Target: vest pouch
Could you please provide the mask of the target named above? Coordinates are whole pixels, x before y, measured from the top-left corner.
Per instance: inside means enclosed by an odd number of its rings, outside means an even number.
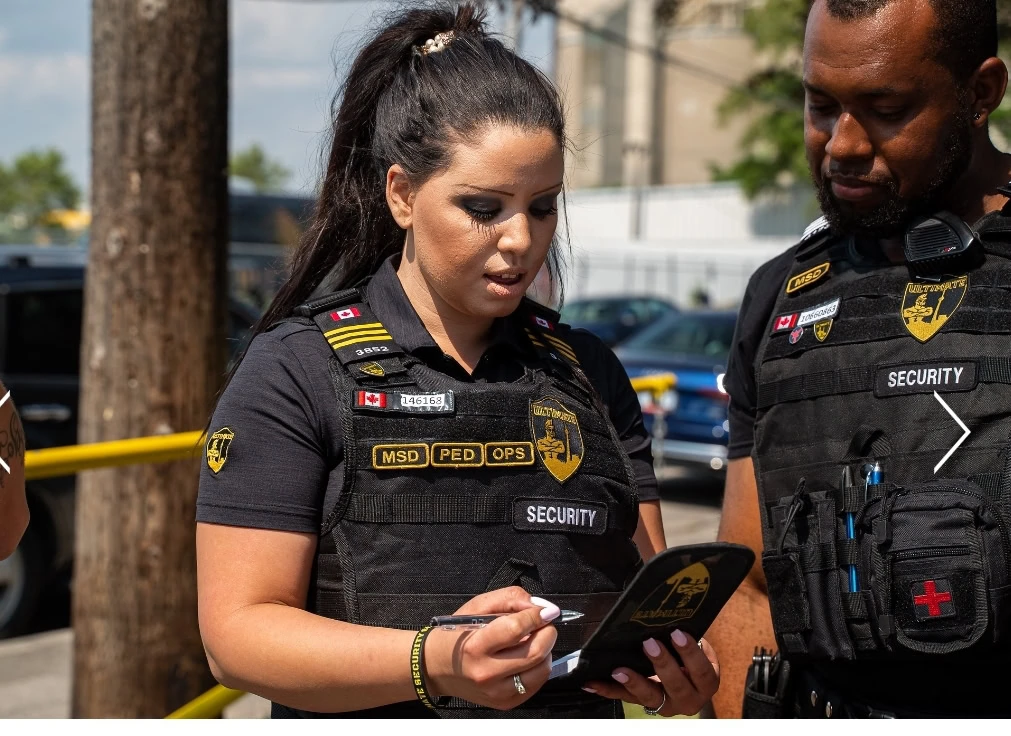
[[[860,522],[862,569],[877,606],[879,631],[889,647],[927,654],[950,654],[980,643],[995,643],[1000,633],[994,625],[1011,617],[1011,606],[1006,593],[1010,569],[1007,524],[985,492],[971,481],[945,480],[900,488],[868,505]]]
[[[774,538],[783,542],[763,555],[762,562],[767,582],[772,618],[780,650],[784,655],[834,659],[853,659],[854,649],[846,627],[842,597],[843,581],[839,565],[836,539],[837,517],[835,491],[816,491],[804,494],[801,502],[797,497],[781,499],[771,510]],[[800,504],[797,511],[791,512],[793,504]]]

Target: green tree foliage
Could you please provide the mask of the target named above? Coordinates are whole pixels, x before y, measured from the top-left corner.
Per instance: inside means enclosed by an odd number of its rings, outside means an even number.
[[[233,153],[230,162],[230,174],[247,179],[252,182],[256,192],[263,193],[280,189],[286,184],[291,174],[290,170],[286,168],[278,162],[270,159],[259,144],[252,144],[246,149]]]
[[[802,63],[801,54],[806,22],[812,0],[767,0],[763,4],[750,8],[745,14],[744,29],[768,63],[740,84],[730,90],[720,105],[719,114],[723,122],[744,115],[750,116],[740,142],[740,158],[728,167],[712,166],[714,180],[739,182],[746,195],[752,198],[762,193],[780,191],[810,178],[804,151],[804,91],[801,83]],[[1001,54],[1005,59],[1011,43],[1011,0],[998,0],[1001,46]],[[1007,101],[991,118],[994,129],[1007,140],[1011,140],[1011,104]]]
[[[0,162],[0,218],[19,228],[47,226],[46,214],[55,209],[72,209],[77,207],[81,194],[79,189],[65,168],[64,156],[58,150],[48,149],[43,151],[31,150],[20,155],[8,166]]]

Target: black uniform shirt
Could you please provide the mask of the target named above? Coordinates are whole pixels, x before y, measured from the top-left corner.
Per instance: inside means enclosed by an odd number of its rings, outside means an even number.
[[[724,387],[730,397],[728,413],[729,423],[728,459],[736,459],[750,456],[753,447],[757,402],[756,359],[759,346],[773,313],[778,296],[784,285],[792,266],[796,246],[764,264],[752,276],[742,299],[724,380]]]
[[[327,367],[332,350],[316,326],[287,322],[253,338],[247,353],[215,411],[211,425],[212,433],[225,427],[233,433],[224,463],[216,474],[203,462],[197,506],[197,521],[294,532],[319,533],[324,508],[332,508],[342,486],[344,455],[336,399]],[[369,306],[402,349],[455,379],[480,383],[509,382],[522,377],[525,364],[537,357],[517,318],[508,317],[495,322],[492,342],[471,375],[438,347],[409,302],[395,273],[395,258],[385,261],[368,286]],[[641,501],[659,498],[652,465],[651,440],[644,427],[638,399],[620,362],[600,340],[584,330],[573,330],[566,338],[578,356],[585,373],[602,398],[634,468]]]

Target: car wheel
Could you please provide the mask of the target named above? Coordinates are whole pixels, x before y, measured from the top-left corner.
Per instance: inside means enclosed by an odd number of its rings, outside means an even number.
[[[31,620],[44,585],[44,562],[42,545],[36,533],[29,527],[14,553],[5,560],[0,561],[0,638],[5,638],[22,633]]]

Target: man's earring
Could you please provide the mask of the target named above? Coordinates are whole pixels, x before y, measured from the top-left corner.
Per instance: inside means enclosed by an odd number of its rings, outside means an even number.
[[[983,116],[982,112],[976,112],[974,116],[974,121],[978,122],[979,121],[981,120]]]

